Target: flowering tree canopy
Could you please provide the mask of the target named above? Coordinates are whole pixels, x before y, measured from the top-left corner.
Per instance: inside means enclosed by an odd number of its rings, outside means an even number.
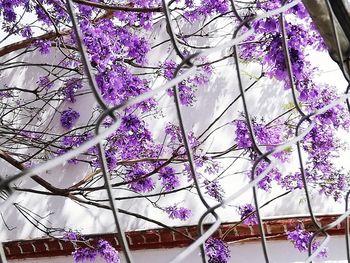
[[[117,200],[137,200],[141,198],[166,215],[170,222],[162,222],[121,209],[117,211],[166,227],[173,225],[172,220],[186,221],[195,215],[187,203],[172,198],[182,192],[196,193],[208,211],[211,206],[223,204],[234,193],[222,181],[242,179],[249,183],[259,177],[253,188],[254,204],[246,203],[225,207],[226,212],[239,215],[245,224],[261,224],[257,192],[270,192],[275,188],[282,190],[283,196],[299,189],[312,190],[341,203],[349,189],[350,177],[349,171],[334,162],[346,145],[341,132],[348,131],[350,124],[349,111],[344,101],[340,101],[343,90],[317,79],[320,71],[310,58],[310,54],[327,51],[326,45],[302,3],[276,0],[237,1],[221,0],[180,0],[172,1],[150,0],[0,0],[0,17],[2,32],[0,53],[1,61],[0,66],[2,82],[0,88],[0,159],[22,171],[15,175],[1,174],[2,186],[8,191],[0,196],[5,200],[11,192],[25,192],[35,195],[63,197],[83,205],[106,209],[115,209],[115,202],[109,202],[115,193]],[[181,111],[190,109],[207,102],[200,99],[199,94],[215,84],[220,75],[222,65],[233,67],[229,77],[237,79],[238,84],[231,89],[239,93],[224,109],[210,120],[206,128],[200,131],[184,127]],[[58,229],[38,224],[38,228],[46,234],[52,235],[62,232],[76,247],[73,257],[76,262],[92,261],[99,256],[107,262],[119,262],[119,253],[107,242],[101,239],[96,246],[87,245],[83,236],[68,229]],[[279,105],[278,116],[255,114],[248,109],[245,92],[259,92],[265,80],[273,80],[279,93],[291,95],[289,103]],[[63,176],[64,187],[51,184],[43,172],[61,164],[88,167],[89,172],[78,175],[79,181],[68,180]],[[226,262],[231,254],[224,240],[209,237],[202,247],[209,263]],[[312,234],[300,227],[289,233],[288,237],[298,250],[314,252],[320,245],[320,241],[313,240]],[[233,143],[226,149],[215,151],[208,150],[209,141],[217,144],[215,134],[222,129],[228,130]],[[26,76],[25,86],[20,86],[11,74],[29,67],[36,77]],[[40,189],[26,188],[14,180],[29,174]],[[178,121],[170,121],[167,115],[168,97],[175,100]],[[279,167],[294,163],[301,160],[287,172]],[[244,88],[242,82],[244,74],[251,84]],[[102,134],[99,143],[86,144]],[[249,74],[249,66],[259,70],[257,74]],[[108,189],[109,198],[98,195]],[[14,208],[20,211],[27,209],[17,204]],[[325,257],[327,251],[322,249],[318,256]],[[209,213],[217,218],[215,209]],[[332,107],[324,108],[335,102]]]

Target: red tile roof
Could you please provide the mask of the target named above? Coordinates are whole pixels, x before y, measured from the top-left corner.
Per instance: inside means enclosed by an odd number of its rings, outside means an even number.
[[[197,226],[175,227],[178,232],[167,229],[155,229],[127,232],[126,236],[131,250],[136,250],[162,248],[186,247],[190,244],[198,237]],[[59,238],[39,238],[41,239],[21,240],[3,242],[5,253],[8,259],[36,258],[69,255],[74,251],[74,247],[72,243]],[[301,224],[309,231],[313,231],[314,229],[311,218],[307,217],[289,218],[264,220],[264,227],[268,240],[286,239],[287,232],[294,229],[296,225]],[[259,233],[258,226],[250,226],[242,224],[230,223],[223,223],[214,236],[222,238],[227,242],[244,242],[255,241],[259,239]],[[110,233],[89,235],[86,236],[93,244],[102,238],[108,241],[116,248],[120,249],[116,234]],[[318,221],[323,225],[330,223],[337,219],[337,215],[317,216]],[[331,235],[344,235],[344,222],[339,225],[327,231]]]

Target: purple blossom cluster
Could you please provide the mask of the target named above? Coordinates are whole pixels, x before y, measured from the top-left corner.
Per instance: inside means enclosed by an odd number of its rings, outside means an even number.
[[[350,176],[348,172],[348,174],[344,174],[341,170],[336,170],[336,169],[330,173],[327,173],[326,176],[322,177],[321,176],[322,180],[327,180],[327,184],[322,184],[319,186],[320,190],[320,194],[321,192],[327,196],[331,196],[333,197],[335,201],[342,201],[344,196],[344,193],[349,190]]]
[[[63,136],[61,142],[60,148],[57,153],[59,154],[57,155],[62,155],[74,148],[76,148],[80,146],[84,143],[92,138],[93,136],[92,134],[88,132],[88,133],[72,135]],[[88,151],[89,154],[96,154],[97,150],[95,146],[91,148]],[[68,161],[69,164],[75,164],[79,163],[77,158],[73,158]]]
[[[27,10],[29,7],[29,1],[27,0],[1,0],[0,3],[0,14],[3,18],[5,22],[10,23],[15,23],[18,17],[15,11],[15,8],[19,6],[24,6]]]
[[[252,143],[248,127],[245,120],[235,120],[234,122],[236,130],[235,133],[236,137],[235,141],[236,140],[237,145],[239,148],[246,149],[252,147]]]
[[[343,106],[338,105],[332,108],[320,115],[316,116],[314,128],[305,137],[303,141],[302,148],[308,155],[308,160],[306,170],[309,175],[308,179],[311,183],[315,183],[320,192],[328,196],[332,196],[337,201],[345,192],[350,180],[349,174],[345,174],[335,167],[333,159],[339,157],[339,152],[342,148],[342,143],[335,131],[340,129],[349,130],[349,114]],[[301,85],[303,91],[300,96],[303,96],[301,100],[308,104],[307,110],[311,112],[331,103],[339,97],[333,87],[322,85],[317,85],[309,81],[305,84]]]
[[[287,190],[292,190],[290,191],[297,189],[302,189],[304,185],[303,186],[302,176],[300,172],[295,172],[297,173],[290,173],[286,175],[282,176],[278,182],[279,185],[281,185],[281,187],[286,189]],[[309,173],[306,173],[306,176],[309,177]]]
[[[21,30],[21,33],[22,37],[26,38],[27,39],[31,38],[33,34],[33,32],[31,28],[32,27],[26,26]]]
[[[179,219],[183,221],[186,221],[192,214],[191,210],[184,207],[179,207],[175,204],[176,205],[166,207],[164,210],[168,215],[170,219]]]
[[[170,123],[168,123],[165,128],[165,134],[168,136],[170,136],[170,141],[173,143],[177,143],[175,144],[182,143],[182,136],[181,132],[180,127],[174,124]]]
[[[79,15],[87,19],[91,19],[92,14],[93,16],[94,11],[96,11],[96,8],[90,6],[84,5],[78,5]],[[95,0],[91,0],[91,2],[98,2]]]
[[[279,25],[278,19],[269,17],[265,19],[256,21],[253,24],[256,34],[250,38],[249,43],[242,46],[241,56],[244,60],[251,61],[260,61],[265,66],[269,77],[286,81],[286,87],[288,87],[288,75],[282,43],[281,32]],[[312,30],[304,25],[309,25],[311,21],[303,4],[299,4],[290,10],[291,15],[299,18],[298,22],[291,23],[291,22],[286,23],[287,38],[289,51],[291,58],[293,74],[296,80],[308,79],[308,76],[312,68],[307,60],[307,55],[304,48],[307,46],[321,50],[324,44],[322,39],[316,30]],[[277,0],[272,1],[258,1],[257,8],[265,11],[274,9],[282,4]],[[295,19],[290,20],[295,22]],[[304,19],[305,23],[302,22]]]
[[[259,146],[260,145],[266,147],[266,151],[273,150],[277,146],[283,143],[288,137],[288,128],[278,123],[270,126],[258,121],[254,119],[252,123],[254,132],[255,138]],[[251,138],[247,124],[245,120],[238,119],[233,121],[233,123],[236,129],[235,132],[236,137],[235,139],[238,147],[243,149],[247,149],[252,148],[252,143]],[[284,162],[288,161],[290,153],[286,150],[281,152],[274,153],[273,156]]]
[[[129,187],[132,190],[139,193],[148,192],[152,191],[155,187],[155,183],[152,177],[148,175],[152,170],[148,168],[152,168],[152,167],[144,165],[135,165],[132,170],[129,171],[127,177],[127,181],[130,182]]]
[[[96,76],[96,80],[99,87],[101,91],[102,95],[106,102],[113,105],[121,103],[125,101],[129,98],[137,96],[149,90],[148,84],[144,81],[138,77],[130,73],[130,72],[125,66],[121,65],[115,65],[106,69],[102,72]],[[150,99],[145,102],[136,105],[136,107],[146,112],[150,110],[156,106],[155,100]]]
[[[167,146],[173,150],[184,144],[183,143],[182,134],[179,126],[176,125],[169,122],[165,127],[164,131],[166,135],[170,137],[170,142]],[[195,135],[193,131],[189,131],[187,135],[189,143],[193,149],[193,150],[200,145],[200,143],[198,139]]]
[[[49,41],[41,40],[37,40],[34,44],[34,46],[38,48],[39,52],[44,55],[49,54],[51,49],[51,42]]]
[[[94,136],[90,133],[83,133],[85,134],[70,135],[64,136],[62,139],[62,145],[65,145],[63,146],[71,148],[75,147],[78,147],[84,143],[85,142],[92,138]]]
[[[106,240],[100,239],[95,247],[76,248],[76,250],[72,253],[74,260],[76,263],[80,262],[95,261],[98,255],[99,256],[107,263],[119,263],[120,259],[118,251],[109,244]]]
[[[178,177],[175,173],[175,172],[174,168],[167,166],[165,167],[160,169],[159,174],[159,179],[160,179],[162,184],[165,189],[165,191],[170,191],[175,189],[179,187],[180,186],[180,182]]]
[[[96,249],[101,258],[103,258],[104,259],[106,263],[119,263],[120,261],[119,254],[117,250],[110,245],[110,243],[105,240],[102,240],[102,239],[98,241]]]
[[[311,22],[306,10],[302,4],[298,4],[287,13],[291,18],[287,19],[286,26],[288,47],[291,57],[292,71],[298,92],[298,98],[306,112],[312,112],[327,105],[338,98],[335,88],[316,83],[313,79],[317,73],[317,69],[312,67],[308,59],[307,47],[318,50],[324,50],[324,43],[314,26],[307,27]],[[345,189],[348,184],[349,176],[341,173],[337,173],[337,169],[333,166],[332,158],[337,157],[341,144],[334,131],[341,128],[346,130],[349,128],[348,113],[342,106],[336,106],[324,113],[315,117],[315,126],[305,138],[302,144],[303,149],[308,155],[306,170],[307,180],[326,195],[332,195],[335,199],[339,199],[341,189]],[[289,89],[288,75],[282,43],[281,32],[277,18],[270,17],[254,22],[253,26],[257,34],[251,37],[249,43],[242,45],[240,57],[246,61],[256,61],[264,65],[268,76],[285,82],[285,87]],[[280,144],[291,135],[285,124],[273,125],[273,130],[261,124],[254,122],[253,127],[258,144],[266,146],[266,150],[271,150],[276,145]],[[275,172],[272,176],[268,175],[259,184],[260,188],[268,190],[274,179],[283,187],[290,190],[302,187],[300,172],[283,176]],[[236,120],[236,141],[239,148],[252,150],[252,144],[246,122],[242,120]],[[272,1],[257,1],[257,8],[266,11],[271,10],[281,5],[279,0]],[[290,151],[279,152],[273,155],[283,161],[287,161]],[[257,169],[257,174],[261,173],[267,165],[263,163]],[[335,181],[339,177],[340,185],[329,183]],[[255,160],[255,152],[250,156]]]
[[[206,180],[204,181],[206,192],[209,196],[210,196],[214,198],[218,201],[220,202],[223,201],[224,190],[223,189],[219,183],[218,181],[212,181]]]
[[[259,9],[266,11],[268,11],[281,7],[282,1],[280,0],[273,0],[267,1],[261,0],[257,0],[256,3],[256,8]],[[289,13],[294,15],[300,19],[309,19],[309,15],[306,9],[303,4],[300,3],[287,10],[287,13]]]
[[[68,110],[64,110],[61,114],[60,119],[61,126],[66,129],[69,130],[75,125],[80,116],[80,114],[76,111],[70,108]]]
[[[267,173],[267,175],[262,178],[257,184],[260,189],[267,191],[271,190],[272,187],[271,184],[274,180],[275,181],[279,182],[282,176],[281,172],[276,168],[273,168],[272,170]],[[266,161],[262,160],[264,161],[260,161],[256,168],[255,173],[255,177],[260,175],[261,174],[268,168],[269,164]],[[247,175],[251,176],[251,172]]]
[[[141,27],[147,30],[149,30],[153,28],[153,22],[152,20],[154,16],[154,14],[150,12],[145,13],[139,12],[130,12],[118,11],[116,12],[115,13],[116,17],[127,26],[132,26]],[[159,0],[134,0],[130,3],[135,7],[144,7],[146,8],[159,7],[161,3],[160,2]]]
[[[66,81],[63,87],[63,93],[65,101],[72,103],[74,103],[76,102],[76,98],[75,96],[77,91],[81,89],[82,89],[82,80],[77,78],[71,78]]]
[[[206,255],[208,258],[208,263],[227,263],[229,258],[231,257],[229,249],[226,243],[225,242],[219,239],[213,238],[209,238],[205,243],[205,251]]]
[[[147,158],[158,158],[162,147],[154,142],[151,133],[147,127],[147,123],[134,114],[128,114],[122,118],[121,126],[108,138],[105,150],[107,164],[110,171],[114,171],[118,166],[117,160],[131,160]],[[156,183],[155,179],[151,176],[157,172],[159,174],[158,178],[164,189],[164,191],[169,191],[176,188],[180,185],[180,181],[173,168],[166,166],[162,168],[162,162],[140,162],[128,165],[125,168],[125,174],[124,181],[128,183],[128,187],[133,191],[140,193],[149,192],[155,189]],[[100,161],[96,155],[92,163],[93,167],[100,167]],[[104,124],[107,127],[112,123],[109,121],[105,121]]]
[[[41,76],[43,77],[39,77],[39,79],[37,83],[39,88],[44,88],[48,90],[52,88],[54,83],[52,82],[48,76]]]
[[[190,1],[186,1],[186,6],[188,11],[185,12],[185,16],[189,21],[194,22],[204,17],[204,18],[211,15],[216,14],[222,14],[226,13],[229,9],[229,3],[231,3],[227,0],[202,0],[198,3],[192,0],[188,0]]]
[[[220,172],[221,167],[220,163],[217,161],[210,158],[206,158],[205,162],[204,160],[205,171],[204,169],[205,173],[206,173],[210,175],[215,175]]]
[[[77,232],[73,231],[68,231],[64,233],[63,238],[64,240],[71,241],[76,241],[82,239],[81,235]]]
[[[117,131],[109,139],[109,148],[118,149],[116,153],[124,160],[139,158],[153,157],[158,153],[156,144],[153,142],[152,134],[149,130],[145,121],[140,119],[137,115],[130,114],[123,117],[121,124]]]
[[[89,248],[77,248],[72,254],[75,263],[82,262],[95,261],[97,257],[97,253],[96,250]]]
[[[252,204],[246,204],[238,207],[238,212],[241,217],[241,220],[243,220],[243,223],[249,225],[254,225],[258,224],[258,220],[256,215],[255,212],[256,209],[255,208]]]
[[[106,151],[111,162],[111,166],[114,162],[115,158],[125,160],[131,160],[137,158],[143,158],[155,156],[158,152],[157,149],[157,145],[153,141],[151,132],[149,131],[145,122],[135,115],[130,114],[122,118],[121,124],[117,131],[109,137],[106,147]],[[94,162],[95,168],[100,166],[99,159]],[[104,122],[106,127],[110,126],[109,122]],[[133,170],[139,170],[142,168],[138,167]],[[137,171],[136,174],[140,174]]]
[[[122,103],[128,99],[139,95],[149,90],[148,82],[131,73],[125,63],[121,63],[121,61],[129,60],[133,62],[142,65],[146,63],[147,54],[150,49],[147,39],[134,33],[131,27],[125,27],[118,25],[112,21],[107,19],[102,19],[97,23],[93,23],[88,20],[83,20],[80,25],[84,35],[83,39],[89,53],[92,66],[97,70],[96,79],[98,86],[105,101],[109,104],[113,105]],[[140,108],[143,112],[148,111],[154,108],[156,104],[154,99],[149,99],[133,107]],[[74,35],[71,40],[74,42]]]
[[[288,232],[288,239],[292,241],[294,245],[294,247],[298,249],[301,252],[307,252],[310,244],[311,239],[313,235],[312,233],[307,231],[300,226],[297,226],[295,230],[291,231]],[[326,258],[328,254],[326,249],[322,249],[317,256],[319,258]],[[314,251],[320,246],[320,242],[315,240],[312,244],[312,251]]]
[[[180,82],[177,87],[179,94],[181,104],[188,106],[193,105],[196,99],[195,93],[198,87],[203,86],[207,84],[212,73],[212,68],[208,65],[202,67],[202,72],[198,73],[193,77],[190,77]],[[169,80],[173,79],[176,68],[178,65],[174,60],[168,60],[161,64],[161,67],[163,71],[163,75],[165,79]],[[170,89],[167,92],[170,96],[174,96],[174,93],[172,89]],[[180,72],[181,74],[181,69]]]
[[[253,120],[253,127],[255,135],[256,140],[259,145],[266,147],[266,151],[273,150],[277,146],[283,143],[288,135],[288,131],[285,131],[285,127],[281,125],[275,125],[271,127],[267,126],[262,123]],[[256,160],[257,154],[253,151],[252,144],[248,128],[246,121],[242,120],[236,120],[232,123],[234,123],[236,129],[235,133],[236,137],[237,146],[243,149],[248,149],[252,152],[250,156],[253,162]],[[279,182],[283,176],[277,168],[274,168],[266,174],[258,183],[258,187],[268,192],[271,188],[271,183],[275,181]],[[255,169],[254,178],[262,174],[269,165],[265,160],[261,160],[258,164]],[[273,156],[283,162],[287,162],[291,153],[287,149],[281,152],[274,153]],[[249,178],[252,178],[251,171],[247,173]]]
[[[82,262],[95,261],[98,256],[102,258],[106,263],[120,263],[120,259],[118,251],[107,241],[102,239],[98,240],[95,246],[92,246],[88,240],[83,236],[79,233],[74,231],[68,231],[63,234],[63,239],[67,241],[71,241],[75,247],[75,251],[72,253],[75,263]],[[84,243],[86,246],[84,247],[78,246]]]
[[[0,91],[0,99],[3,98],[11,98],[12,96],[12,95],[11,91]]]

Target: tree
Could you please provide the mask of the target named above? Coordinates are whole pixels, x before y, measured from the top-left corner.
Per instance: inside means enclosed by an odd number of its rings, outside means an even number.
[[[337,130],[349,128],[349,113],[337,88],[316,81],[317,70],[308,59],[309,52],[326,51],[325,45],[303,5],[295,1],[282,5],[280,0],[243,2],[220,0],[182,1],[136,0],[123,2],[78,0],[0,0],[3,35],[2,43],[16,37],[21,40],[3,46],[0,50],[2,74],[5,78],[11,69],[31,68],[41,76],[25,87],[4,83],[0,90],[1,104],[1,158],[23,172],[12,175],[2,175],[1,187],[8,190],[3,195],[4,201],[12,190],[45,196],[52,195],[70,199],[78,203],[103,209],[112,209],[120,240],[125,240],[118,218],[120,212],[170,228],[169,224],[118,208],[113,200],[132,200],[141,198],[150,202],[154,208],[163,211],[171,219],[187,220],[193,214],[189,208],[172,201],[172,196],[185,191],[196,192],[207,211],[201,219],[209,215],[219,218],[215,210],[233,198],[229,188],[220,184],[225,177],[247,176],[253,189],[254,204],[241,204],[236,210],[247,224],[259,224],[262,236],[264,234],[261,221],[257,191],[270,191],[274,186],[284,189],[283,197],[297,189],[314,189],[339,201],[344,198],[349,185],[349,172],[333,163],[343,145],[337,134]],[[228,61],[235,62],[240,94],[231,101],[210,123],[206,129],[197,133],[186,128],[182,119],[183,107],[191,107],[204,102],[196,101],[198,90],[207,85],[212,85],[217,75],[217,66]],[[277,116],[252,116],[244,94],[250,90],[258,90],[263,79],[279,80],[293,99]],[[86,165],[91,171],[80,176],[80,180],[64,188],[50,183],[43,172],[66,161],[71,165]],[[150,123],[163,118],[163,106],[159,92],[164,92],[174,98],[179,123],[165,123],[161,140],[155,136]],[[117,262],[117,252],[102,240],[95,248],[78,248],[74,255],[76,261],[95,258],[99,253],[108,262]],[[235,142],[228,149],[212,152],[206,150],[207,143],[219,129],[230,128]],[[226,262],[229,254],[223,241],[210,238],[202,248],[210,262]],[[299,250],[313,252],[321,242],[312,240],[317,236],[298,228],[288,236]],[[242,85],[242,65],[259,65],[260,71],[247,88]],[[294,153],[298,153],[300,164],[287,174],[282,173],[276,164],[291,162]],[[232,117],[229,123],[219,125],[226,113],[231,109],[243,100],[243,113]],[[23,176],[30,176],[42,189],[25,188],[14,182]],[[249,171],[227,172],[239,160],[250,164]],[[57,229],[38,224],[38,228],[49,235],[57,234]],[[84,238],[65,229],[59,229],[67,232],[66,238],[75,242]],[[96,199],[95,194],[107,190],[108,198]],[[31,54],[38,56],[37,61],[22,61]],[[156,90],[152,86],[153,81],[166,83]],[[121,189],[130,191],[133,195],[121,195]],[[16,204],[14,208],[23,212],[26,208]],[[159,34],[161,41],[153,39],[154,34]],[[223,158],[230,159],[230,165],[224,164]],[[98,104],[91,108],[93,99]],[[315,221],[318,230],[322,227]],[[308,157],[305,161],[301,153]],[[309,194],[306,201],[310,204]]]
[[[307,0],[303,1],[315,24],[323,38],[328,48],[331,57],[337,62],[344,72],[346,79],[349,75],[348,57],[350,24],[349,3],[346,1],[341,0],[337,1],[321,1],[315,2]]]

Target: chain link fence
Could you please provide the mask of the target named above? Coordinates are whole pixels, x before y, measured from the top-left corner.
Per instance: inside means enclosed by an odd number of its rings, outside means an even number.
[[[263,178],[275,167],[279,165],[279,161],[273,157],[273,154],[293,145],[297,147],[301,174],[309,213],[316,230],[313,234],[309,244],[309,256],[305,262],[312,262],[315,257],[327,244],[329,237],[327,230],[337,225],[345,220],[347,230],[345,234],[348,261],[350,262],[348,223],[347,219],[350,212],[348,208],[348,197],[350,192],[347,193],[345,212],[333,222],[325,226],[321,226],[315,216],[313,207],[311,203],[309,189],[303,164],[302,152],[300,142],[311,130],[314,126],[314,118],[335,106],[346,102],[350,111],[348,88],[339,99],[330,104],[311,113],[305,113],[300,106],[296,93],[295,82],[293,78],[291,56],[289,52],[284,19],[286,11],[296,5],[300,1],[286,1],[280,8],[254,16],[246,17],[241,17],[236,9],[235,1],[231,0],[231,9],[237,20],[241,21],[234,31],[232,40],[201,52],[186,55],[181,52],[169,10],[169,3],[163,0],[162,5],[171,42],[177,54],[182,60],[176,69],[174,78],[165,84],[114,107],[106,105],[98,90],[97,85],[84,43],[73,5],[73,1],[67,0],[67,8],[77,40],[78,46],[87,79],[96,100],[103,111],[96,124],[95,131],[95,137],[79,147],[51,160],[32,168],[23,171],[13,176],[9,176],[1,180],[0,185],[1,190],[11,194],[11,185],[19,179],[32,176],[51,169],[65,162],[86,151],[94,145],[98,145],[98,152],[101,163],[101,169],[109,202],[118,236],[119,241],[125,256],[126,262],[130,263],[134,262],[120,221],[118,206],[115,200],[108,170],[105,152],[102,142],[105,139],[119,127],[121,120],[115,117],[114,113],[122,111],[131,105],[139,103],[171,88],[173,90],[177,116],[185,149],[188,157],[188,162],[198,197],[200,201],[207,209],[198,222],[198,227],[200,234],[199,238],[175,257],[170,263],[185,262],[187,256],[197,249],[201,250],[202,262],[207,262],[204,249],[204,242],[219,228],[221,221],[215,210],[236,199],[242,194],[248,191],[252,191],[260,233],[261,246],[265,256],[260,262],[270,262],[269,252],[261,215],[259,201],[257,197],[257,183]],[[238,80],[240,96],[243,104],[244,115],[250,133],[254,151],[259,154],[254,163],[251,175],[251,181],[213,207],[208,204],[199,183],[192,150],[187,136],[188,132],[184,125],[178,85],[182,81],[196,72],[197,66],[195,58],[212,54],[227,49],[233,49],[236,73],[234,77]],[[250,23],[254,21],[273,16],[279,16],[279,24],[282,34],[282,41],[289,78],[290,91],[292,95],[294,106],[298,110],[300,118],[293,139],[269,151],[264,151],[256,141],[249,106],[246,99],[246,92],[242,80],[242,75],[239,56],[240,45],[254,33]],[[328,43],[334,43],[332,47],[333,57],[337,58],[341,69],[347,78],[348,73],[343,51],[339,38],[339,31],[334,13],[339,13],[339,9],[333,6],[340,1],[328,1],[324,1],[327,8],[329,19],[327,27],[333,30],[334,39],[328,39]],[[257,177],[255,171],[261,161],[268,161],[268,167]],[[115,121],[108,129],[101,130],[101,123],[109,116]],[[203,223],[208,216],[212,216],[217,220],[205,231]],[[312,252],[312,243],[318,236],[323,238],[322,244],[316,250]],[[1,263],[7,263],[3,249],[0,249]],[[347,23],[340,21],[341,25],[345,24],[345,35],[350,34],[346,27]],[[307,4],[312,8],[313,3]]]

